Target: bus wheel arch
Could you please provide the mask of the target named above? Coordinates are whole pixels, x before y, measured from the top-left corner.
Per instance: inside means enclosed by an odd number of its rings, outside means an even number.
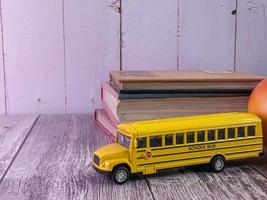
[[[212,171],[217,173],[223,171],[225,167],[226,163],[226,160],[224,155],[221,154],[217,154],[213,156],[210,162],[211,169]]]
[[[130,178],[131,170],[129,166],[130,165],[124,164],[120,164],[115,166],[114,167],[110,176],[114,183],[115,182],[117,184],[123,184]]]

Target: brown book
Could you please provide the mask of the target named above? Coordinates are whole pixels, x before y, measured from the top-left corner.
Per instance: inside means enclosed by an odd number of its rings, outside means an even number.
[[[206,114],[218,113],[227,112],[243,112],[247,111],[248,95],[244,96],[203,96],[168,98],[162,98],[148,99],[144,98],[138,99],[119,99],[119,95],[117,91],[112,88],[106,81],[102,85],[102,103],[105,110],[107,114],[113,123],[113,124],[117,124],[123,122],[137,121],[151,119],[157,119],[175,117],[180,116],[184,116]]]
[[[209,90],[251,90],[262,80],[266,77],[245,73],[228,71],[216,72],[211,71],[191,70],[184,71],[182,70],[160,70],[156,71],[111,71],[110,76],[111,83],[117,91],[124,90],[129,91],[133,90],[137,91],[170,90],[192,90],[202,90],[200,91]]]

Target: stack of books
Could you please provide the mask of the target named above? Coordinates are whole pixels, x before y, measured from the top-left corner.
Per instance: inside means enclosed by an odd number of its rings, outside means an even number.
[[[227,112],[240,112],[247,111],[247,105],[249,97],[253,89],[264,77],[244,73],[228,71],[217,72],[207,71],[193,71],[114,71],[110,72],[110,80],[102,83],[101,94],[103,109],[96,109],[95,116],[96,121],[113,139],[116,134],[116,128],[117,124],[125,122],[174,117]]]

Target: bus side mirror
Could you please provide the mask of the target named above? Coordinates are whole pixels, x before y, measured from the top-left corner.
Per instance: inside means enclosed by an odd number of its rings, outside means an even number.
[[[138,146],[137,140],[135,138],[134,143],[134,148],[136,149]]]

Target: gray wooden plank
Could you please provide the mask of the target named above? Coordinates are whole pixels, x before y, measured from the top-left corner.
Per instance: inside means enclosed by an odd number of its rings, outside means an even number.
[[[179,0],[179,52],[178,50],[179,58],[179,69],[195,69],[219,71],[226,70],[233,70],[234,68],[235,35],[235,16],[230,13],[236,8],[236,1],[222,0]]]
[[[257,171],[261,174],[267,179],[267,148],[265,148],[264,156],[265,154],[265,156],[258,158],[253,158],[246,161],[243,161]]]
[[[29,131],[33,125],[37,118],[37,115],[22,115],[18,116],[0,116],[0,184],[3,177],[20,147],[27,136]]]
[[[65,50],[66,84],[66,109],[67,113],[84,113],[93,112],[101,103],[99,92],[101,87],[101,81],[108,80],[109,78],[109,70],[120,70],[120,38],[119,31],[120,27],[119,1],[115,0],[96,1],[90,0],[64,0],[64,30]]]
[[[2,16],[0,13],[0,114],[5,114],[6,112],[6,91],[5,70],[4,55],[4,51],[3,47],[4,47],[3,43],[2,22]],[[1,12],[2,14],[2,11]]]
[[[267,39],[266,35],[267,29],[267,16],[266,12],[267,2],[266,0],[238,0],[237,3],[237,25],[236,56],[236,70],[248,72],[257,74],[262,75],[267,75],[267,58],[266,54],[267,48]]]
[[[124,1],[120,0],[122,2],[121,9],[121,49],[122,47],[121,55],[122,61],[121,65],[123,70],[156,70],[177,69],[178,43],[177,33],[178,11],[178,0],[133,0],[135,1],[128,0]]]
[[[92,116],[86,115],[42,115],[36,123],[29,136],[0,186],[0,199],[40,199],[113,199],[152,199],[149,189],[144,179],[135,178],[124,185],[120,186],[113,183],[108,178],[97,173],[91,168],[91,161],[94,150],[112,141],[94,124]]]
[[[267,199],[267,179],[249,166],[245,164],[236,165],[234,162],[230,162],[225,170],[220,173],[213,173],[209,171],[209,167],[203,166],[172,170],[163,172],[156,176],[149,177],[147,180],[152,192],[153,192],[155,199]]]
[[[48,0],[44,1],[28,0],[26,3],[19,0],[1,1],[2,16],[4,41],[6,82],[7,106],[7,114],[36,113],[65,113],[65,108],[64,65],[64,54],[63,31],[62,21],[63,15],[62,1]]]

